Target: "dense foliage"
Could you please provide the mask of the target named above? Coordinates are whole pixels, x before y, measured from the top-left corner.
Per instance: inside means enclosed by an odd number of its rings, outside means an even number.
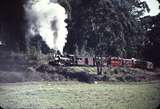
[[[145,58],[146,59],[154,62],[156,66],[160,66],[160,13],[156,16],[150,16],[144,17],[142,21],[143,23],[143,25],[146,30],[147,31],[145,36],[146,36],[145,46],[143,54]],[[160,4],[160,0],[159,0],[159,2]]]
[[[141,27],[141,23],[139,17],[143,14],[146,9],[148,9],[146,3],[139,0],[87,0],[89,1],[83,0],[78,0],[70,2],[72,8],[71,15],[71,19],[67,22],[69,23],[68,27],[69,33],[67,38],[67,42],[64,49],[64,52],[71,53],[79,55],[95,55],[98,53],[105,55],[119,56],[124,57],[136,57],[140,56],[138,51],[142,48],[143,44],[142,43],[144,39],[143,34],[144,36],[144,32]]]
[[[49,53],[50,49],[47,45],[45,41],[44,41],[40,35],[35,35],[37,36],[32,37],[29,42],[29,49],[32,50],[34,49],[35,51],[45,54]]]
[[[24,5],[25,1],[26,0],[0,0],[0,41],[3,41],[6,45],[6,46],[12,50],[19,51],[26,51],[25,30],[26,25],[25,27],[26,22],[24,17],[25,13],[23,5]]]

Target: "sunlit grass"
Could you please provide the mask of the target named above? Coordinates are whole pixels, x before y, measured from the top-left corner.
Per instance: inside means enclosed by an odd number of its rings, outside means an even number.
[[[80,66],[74,66],[72,67],[68,67],[66,68],[68,72],[86,72],[92,74],[96,74],[97,72],[97,71],[96,67],[84,66],[78,67]]]

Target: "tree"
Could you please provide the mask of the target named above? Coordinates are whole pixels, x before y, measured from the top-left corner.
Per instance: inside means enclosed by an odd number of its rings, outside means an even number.
[[[83,0],[80,0],[76,1],[72,1],[71,4],[72,9],[71,14],[71,19],[69,19],[68,24],[68,29],[69,33],[67,38],[67,42],[65,46],[64,51],[70,53],[74,53],[78,50],[81,56],[85,52],[83,51],[87,51],[89,55],[96,55],[96,51],[98,50],[100,45],[103,45],[103,54],[115,56],[128,57],[137,57],[139,56],[138,51],[142,43],[143,39],[143,34],[144,34],[140,24],[141,23],[139,18],[144,12],[147,7],[146,3],[139,0],[86,0],[88,1]]]
[[[30,45],[29,43],[30,47],[31,48],[37,49],[35,50],[40,53],[41,53],[41,52],[45,54],[49,53],[50,49],[46,43],[45,42],[40,35],[38,35],[34,36],[34,37],[30,39]]]
[[[144,18],[143,19],[143,25],[147,32],[146,33],[146,38],[144,50],[143,54],[145,59],[148,60],[149,60],[155,63],[156,66],[160,66],[160,34],[159,36],[160,32],[160,12],[158,15],[154,16],[148,16]],[[160,0],[159,0],[159,2],[160,4]]]

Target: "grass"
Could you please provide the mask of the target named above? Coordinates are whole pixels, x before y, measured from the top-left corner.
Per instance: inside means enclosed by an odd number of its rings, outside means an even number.
[[[28,82],[24,83],[16,83],[4,84],[0,84],[0,104],[2,107],[14,109],[19,108],[43,109],[53,109],[57,108],[57,109],[61,108],[68,109],[155,109],[158,104],[160,100],[160,83],[156,82],[148,83],[128,83],[130,84],[122,83],[108,83],[90,84],[75,82]]]
[[[97,74],[97,70],[96,67],[92,67],[88,66],[89,67],[81,66],[82,67],[76,66],[72,66],[74,67],[66,67],[67,71],[70,72],[86,72],[92,74]]]

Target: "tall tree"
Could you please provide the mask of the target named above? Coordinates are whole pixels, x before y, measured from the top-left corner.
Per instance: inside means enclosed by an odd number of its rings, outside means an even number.
[[[160,12],[158,15],[154,16],[150,16],[144,17],[142,21],[143,21],[144,28],[145,28],[147,32],[146,33],[146,37],[145,46],[143,54],[145,59],[149,60],[154,62],[156,66],[160,66]],[[160,4],[160,0],[158,0],[159,2]]]
[[[139,0],[89,0],[87,1],[83,0],[80,0],[76,1],[72,1],[71,4],[72,9],[71,14],[71,18],[69,22],[68,28],[69,32],[67,39],[67,42],[65,46],[64,51],[70,53],[74,53],[78,50],[78,54],[83,55],[85,53],[89,55],[95,55],[98,49],[99,50],[104,51],[103,55],[104,54],[115,56],[127,57],[138,56],[138,50],[140,47],[142,43],[143,37],[140,37],[144,34],[141,28],[139,18],[144,12],[147,7],[146,3]],[[83,51],[87,51],[87,53],[85,52]]]

